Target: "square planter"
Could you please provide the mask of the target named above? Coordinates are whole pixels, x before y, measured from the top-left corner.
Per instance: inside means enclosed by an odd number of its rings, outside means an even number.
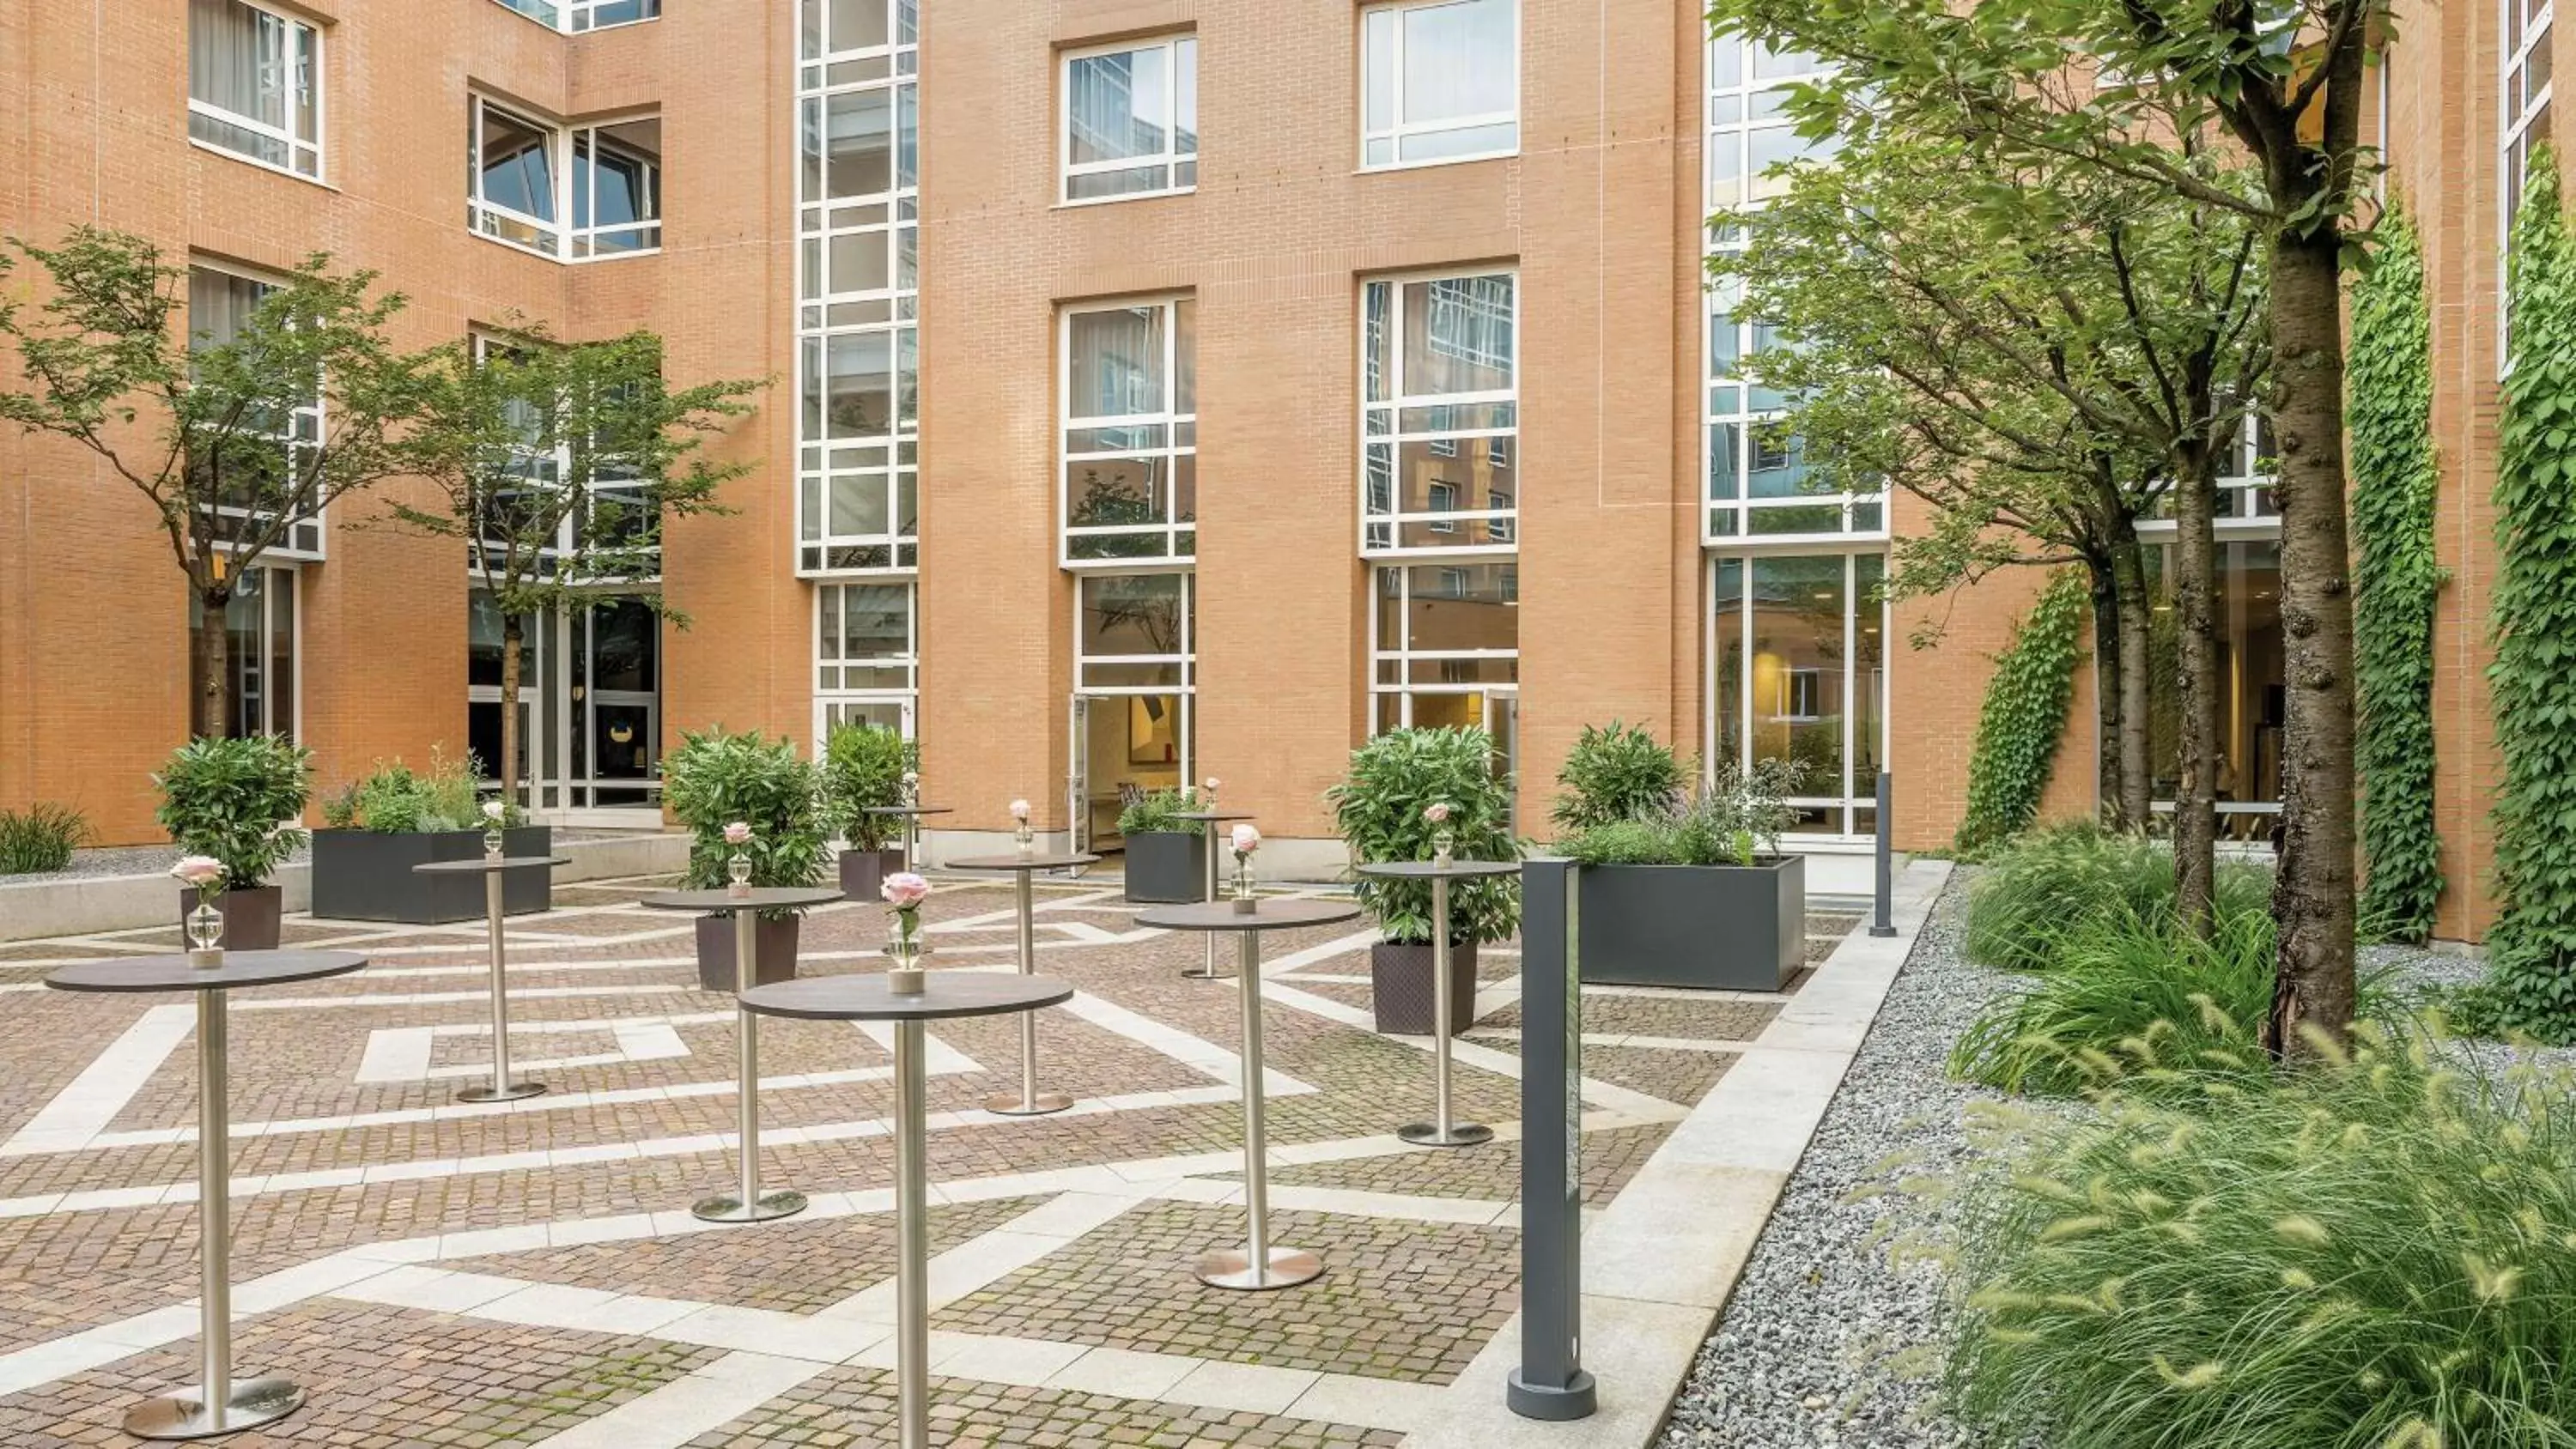
[[[484,918],[486,889],[479,876],[419,876],[413,867],[435,861],[471,860],[482,855],[482,831],[387,833],[350,829],[314,831],[311,850],[312,915],[322,918],[438,925]],[[504,874],[504,911],[511,915],[543,912],[550,907],[551,870],[525,869]],[[536,824],[505,830],[505,855],[542,856],[551,853],[551,827]]]
[[[1371,946],[1370,966],[1375,1029],[1381,1034],[1432,1035],[1436,1018],[1433,947],[1430,943],[1406,944],[1381,941]],[[1478,943],[1469,940],[1453,943],[1451,951],[1451,1035],[1462,1033],[1474,1023]]]
[[[878,901],[884,877],[903,869],[903,855],[899,847],[874,850],[852,847],[841,851],[837,858],[838,887],[847,898],[857,901]]]
[[[1175,832],[1143,832],[1125,837],[1124,899],[1131,903],[1193,903],[1205,900],[1206,835]]]
[[[766,985],[795,978],[801,916],[793,911],[760,916],[754,926],[754,985]],[[695,922],[700,989],[732,993],[738,986],[735,953],[735,924],[732,914],[701,916]]]
[[[224,923],[223,946],[229,950],[276,950],[281,944],[282,888],[273,885],[227,891],[219,898],[217,907]],[[186,949],[185,926],[187,916],[197,908],[199,892],[193,887],[182,887],[179,910],[182,930],[182,949]]]
[[[1583,868],[1578,875],[1579,977],[1592,983],[1772,992],[1782,989],[1804,962],[1804,857],[1792,855],[1746,867],[1613,865]]]

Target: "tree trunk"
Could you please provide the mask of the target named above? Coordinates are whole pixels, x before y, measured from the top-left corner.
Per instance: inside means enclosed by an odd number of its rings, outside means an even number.
[[[2112,577],[2118,608],[2115,641],[2119,658],[2120,726],[2117,778],[2117,819],[2123,830],[2145,832],[2152,820],[2150,725],[2150,608],[2142,547],[2134,531],[2124,523],[2112,553]]]
[[[2218,724],[2217,644],[2214,626],[2216,461],[2205,444],[2183,449],[2175,481],[2176,540],[2170,576],[2177,618],[2178,752],[2174,836],[2177,921],[2184,931],[2205,938],[2212,926],[2215,870],[2215,782]]]
[[[2274,1054],[2304,1054],[2301,1031],[2312,1026],[2339,1036],[2350,1025],[2355,1005],[2356,801],[2353,622],[2346,523],[2339,236],[2330,226],[2314,237],[2285,230],[2272,243],[2270,322],[2276,360],[2271,417],[2278,440],[2281,612],[2285,641],[2286,735],[2282,773],[2283,827],[2274,903],[2278,935],[2275,992],[2263,1042]]]
[[[2121,610],[2108,555],[2085,559],[2090,582],[2097,711],[2097,816],[2108,829],[2126,829],[2126,822],[2120,818],[2121,780],[2125,772],[2125,732],[2121,708],[2125,699]]]
[[[190,727],[192,737],[225,737],[231,733],[231,693],[229,675],[229,638],[227,610],[231,593],[229,585],[218,583],[198,590],[199,609],[192,636],[192,693]]]
[[[514,612],[505,612],[503,618],[503,647],[500,692],[500,759],[491,765],[493,776],[499,783],[500,799],[515,803],[519,797],[519,702],[521,682],[524,629],[521,616]]]

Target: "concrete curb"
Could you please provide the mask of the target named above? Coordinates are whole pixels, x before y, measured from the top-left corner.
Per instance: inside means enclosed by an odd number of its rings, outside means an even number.
[[[139,875],[42,879],[0,886],[0,941],[79,935],[145,928],[177,922],[177,884],[162,873]],[[653,833],[624,838],[603,838],[558,842],[554,850],[571,862],[554,870],[555,884],[678,871],[685,867],[689,836],[679,833]],[[300,862],[280,868],[273,879],[283,890],[283,910],[294,913],[310,909],[309,866]]]

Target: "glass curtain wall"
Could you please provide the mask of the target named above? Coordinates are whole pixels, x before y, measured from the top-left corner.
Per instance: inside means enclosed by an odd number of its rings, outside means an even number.
[[[910,737],[917,694],[917,662],[914,585],[907,580],[876,583],[821,584],[816,587],[815,682],[817,750],[834,725],[858,722],[894,729]]]
[[[1794,761],[1803,776],[1791,800],[1798,808],[1797,834],[1827,837],[1868,835],[1875,830],[1875,779],[1885,757],[1886,610],[1879,598],[1886,563],[1879,553],[1769,554],[1719,557],[1712,561],[1711,676],[1714,682],[1711,759],[1748,767],[1763,761]]]
[[[226,731],[235,738],[268,733],[294,739],[297,731],[297,571],[291,568],[256,566],[239,575],[224,613],[229,641],[228,678],[231,712]],[[203,617],[202,603],[192,597],[188,614],[193,632]],[[191,690],[202,690],[204,679],[195,669],[192,651]]]

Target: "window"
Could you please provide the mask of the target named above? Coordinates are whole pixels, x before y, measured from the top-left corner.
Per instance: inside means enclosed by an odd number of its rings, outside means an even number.
[[[315,28],[240,0],[189,0],[189,133],[192,139],[275,169],[317,180],[322,177],[322,67],[320,34]]]
[[[241,430],[218,458],[192,460],[192,467],[217,469],[215,529],[218,545],[251,529],[256,520],[301,483],[302,465],[323,439],[324,411],[319,393],[264,431]],[[273,285],[254,277],[199,263],[189,273],[189,330],[191,351],[226,345],[237,338]],[[321,517],[298,519],[262,552],[273,557],[320,560],[324,552],[325,528]]]
[[[799,75],[799,293],[798,570],[809,576],[909,571],[917,567],[918,272],[917,10],[913,0],[802,0]]]
[[[2214,784],[2220,839],[2254,845],[2270,844],[2280,811],[2285,715],[2285,644],[2280,605],[2278,541],[2221,539],[2216,560],[2217,596],[2212,614],[2218,649],[2219,726]],[[2160,809],[2170,809],[2177,776],[2180,688],[2173,636],[2178,623],[2171,600],[2171,545],[2148,550],[2156,603],[2150,618],[2149,728],[2154,790]]]
[[[478,96],[472,99],[469,122],[469,227],[481,235],[546,256],[579,261],[648,253],[660,249],[660,120],[650,116],[570,127],[532,118]]]
[[[2499,187],[2502,212],[2499,236],[2500,257],[2508,246],[2520,207],[2534,149],[2549,142],[2552,90],[2554,5],[2551,0],[2500,0],[2503,18],[2502,71],[2500,128],[2502,159]],[[2500,307],[2510,304],[2499,287]],[[2506,355],[2500,336],[2500,357]]]
[[[232,714],[226,732],[233,737],[272,734],[293,738],[296,731],[297,681],[297,572],[293,568],[261,566],[240,573],[224,612],[228,637],[228,677]],[[202,603],[190,595],[190,623],[192,631],[202,617]],[[203,680],[192,674],[192,689],[201,689]]]
[[[636,23],[658,18],[661,12],[661,0],[498,0],[506,7],[555,29],[576,33]]]
[[[1068,311],[1063,318],[1064,417],[1061,471],[1062,561],[1069,566],[1107,560],[1188,559],[1194,554],[1196,490],[1193,303],[1183,299]]]
[[[526,785],[530,808],[548,810],[649,809],[660,792],[659,616],[646,604],[629,599],[576,604],[543,615],[523,616],[522,689],[515,781]],[[499,788],[503,617],[484,589],[468,593],[468,747],[485,771],[485,787]]]
[[[603,455],[593,455],[588,483],[588,498],[562,518],[552,541],[537,547],[539,571],[553,576],[566,558],[579,558],[584,546],[625,548],[652,544],[661,520],[631,470]],[[573,469],[570,439],[544,443],[545,420],[527,409],[518,420],[524,444],[511,468],[520,485],[513,491],[530,496],[556,491]],[[478,332],[472,338],[475,361],[479,366],[498,356],[526,357],[525,344]],[[536,519],[548,516],[555,510],[551,498],[533,505]],[[495,500],[501,510],[512,506],[506,496]]]
[[[1194,685],[1194,580],[1188,572],[1089,574],[1078,579],[1079,601],[1075,655],[1077,692],[1109,692],[1143,690],[1187,691]]]
[[[1371,688],[1375,731],[1411,726],[1465,725],[1499,730],[1493,700],[1516,695],[1518,675],[1517,630],[1517,564],[1509,562],[1478,562],[1459,565],[1386,565],[1374,569]]]
[[[1885,607],[1879,596],[1886,561],[1874,552],[1809,555],[1770,554],[1712,559],[1711,700],[1708,759],[1743,767],[1765,760],[1794,760],[1804,767],[1804,781],[1789,801],[1798,811],[1797,834],[1856,837],[1875,831],[1875,779],[1885,754]]]
[[[1361,12],[1362,164],[1370,169],[1508,155],[1519,150],[1516,0],[1414,0],[1368,8]]]
[[[1064,113],[1063,200],[1101,200],[1192,189],[1196,180],[1197,40],[1186,37],[1067,55],[1063,76]]]
[[[1508,273],[1454,278],[1370,280],[1363,286],[1362,552],[1371,556],[1421,551],[1503,553],[1513,548],[1517,514],[1516,433],[1515,278]]]
[[[914,612],[914,587],[908,580],[888,583],[819,585],[816,590],[817,695],[865,695],[889,692],[909,696],[916,687],[917,657]]]

